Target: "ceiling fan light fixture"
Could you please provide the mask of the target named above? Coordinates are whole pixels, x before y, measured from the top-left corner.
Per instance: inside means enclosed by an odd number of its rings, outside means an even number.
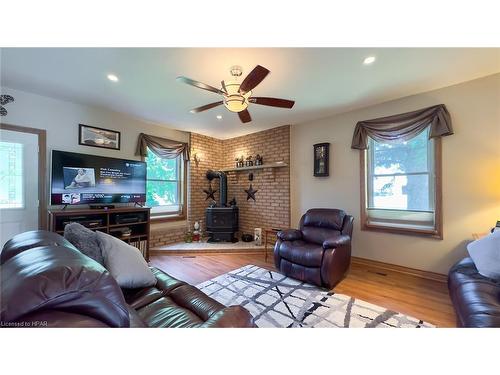
[[[252,92],[250,91],[244,94],[239,93],[240,82],[236,81],[230,80],[232,81],[224,81],[223,86],[225,87],[227,94],[224,95],[223,101],[224,105],[229,111],[237,113],[245,110],[248,106],[250,97]]]

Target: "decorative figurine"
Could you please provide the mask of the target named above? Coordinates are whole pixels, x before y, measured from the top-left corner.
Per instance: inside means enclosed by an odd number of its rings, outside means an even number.
[[[254,237],[255,245],[258,246],[262,245],[261,234],[262,236],[262,228],[254,228]]]
[[[217,190],[212,189],[211,184],[210,182],[209,184],[209,188],[207,189],[203,189],[203,191],[206,195],[206,199],[204,200],[208,200],[210,198],[215,201],[215,197],[214,195]]]
[[[199,223],[197,220],[194,224],[193,238],[191,239],[195,242],[201,242],[200,224]]]
[[[241,157],[235,159],[236,163],[236,168],[240,168],[244,166],[244,160],[243,156],[239,156]]]
[[[189,231],[185,234],[185,238],[184,238],[186,243],[191,243],[193,240],[193,233],[190,231]]]
[[[257,154],[255,159],[255,163],[256,167],[258,165],[262,165],[263,163],[263,157],[261,155]]]
[[[237,205],[237,202],[235,197],[233,197],[233,198],[229,203],[230,206],[232,207]]]
[[[244,190],[247,194],[247,202],[250,198],[253,199],[255,201],[256,201],[255,196],[256,192],[258,192],[258,190],[254,190],[252,186],[252,184],[251,183],[249,188]]]
[[[253,166],[252,156],[250,155],[248,156],[247,157],[245,163],[245,165],[246,167]]]

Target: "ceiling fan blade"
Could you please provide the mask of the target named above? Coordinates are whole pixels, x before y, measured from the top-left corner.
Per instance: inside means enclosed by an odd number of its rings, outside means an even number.
[[[244,123],[251,122],[252,120],[250,114],[247,109],[237,113],[242,123]]]
[[[179,81],[198,88],[213,92],[222,95],[226,94],[224,92],[216,88],[198,81],[193,80],[189,78],[182,76],[180,76],[176,78]]]
[[[252,103],[269,106],[284,108],[291,108],[294,106],[295,102],[291,100],[267,97],[252,97],[248,100]]]
[[[270,72],[269,70],[259,65],[257,65],[246,77],[242,82],[239,89],[239,93],[245,93],[253,89],[264,80],[264,79]]]
[[[189,111],[192,113],[198,113],[213,108],[222,104],[223,104],[223,101],[220,101],[212,103],[206,105],[195,108]]]

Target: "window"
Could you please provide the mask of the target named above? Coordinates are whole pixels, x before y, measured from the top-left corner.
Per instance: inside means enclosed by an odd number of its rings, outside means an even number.
[[[426,234],[441,237],[439,176],[440,168],[440,139],[429,139],[429,128],[407,142],[381,143],[369,138],[368,150],[362,152],[362,163],[364,178],[364,183],[362,187],[362,219],[363,229],[369,229]]]
[[[23,180],[23,144],[10,142],[0,142],[0,209],[19,208],[24,208]]]
[[[183,160],[181,156],[174,159],[168,159],[160,158],[148,148],[145,160],[147,164],[147,180],[146,203],[151,209],[152,218],[178,218],[184,214],[184,186],[185,182],[184,173],[185,170]]]

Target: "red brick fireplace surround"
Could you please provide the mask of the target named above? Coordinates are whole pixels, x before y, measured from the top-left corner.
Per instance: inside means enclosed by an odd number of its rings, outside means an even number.
[[[194,221],[200,221],[201,229],[205,232],[205,209],[209,204],[211,200],[205,200],[206,196],[202,189],[208,189],[209,183],[206,177],[207,169],[218,170],[235,167],[235,157],[252,155],[254,161],[257,154],[262,156],[264,165],[281,161],[287,164],[283,167],[248,170],[228,171],[228,202],[235,197],[239,208],[239,234],[246,233],[253,234],[254,228],[285,228],[290,226],[290,126],[287,125],[239,137],[222,140],[194,133],[191,133],[190,143],[191,149],[191,159],[188,176],[188,215],[187,226],[179,226],[157,230],[152,229],[152,247],[156,247],[183,241],[184,235],[188,229],[193,230]],[[256,201],[247,200],[247,195],[244,190],[249,188],[250,182],[257,192],[255,195]],[[217,189],[215,196],[218,202],[219,184],[218,178],[211,181],[212,189]],[[253,181],[249,181],[249,173],[253,173]]]

